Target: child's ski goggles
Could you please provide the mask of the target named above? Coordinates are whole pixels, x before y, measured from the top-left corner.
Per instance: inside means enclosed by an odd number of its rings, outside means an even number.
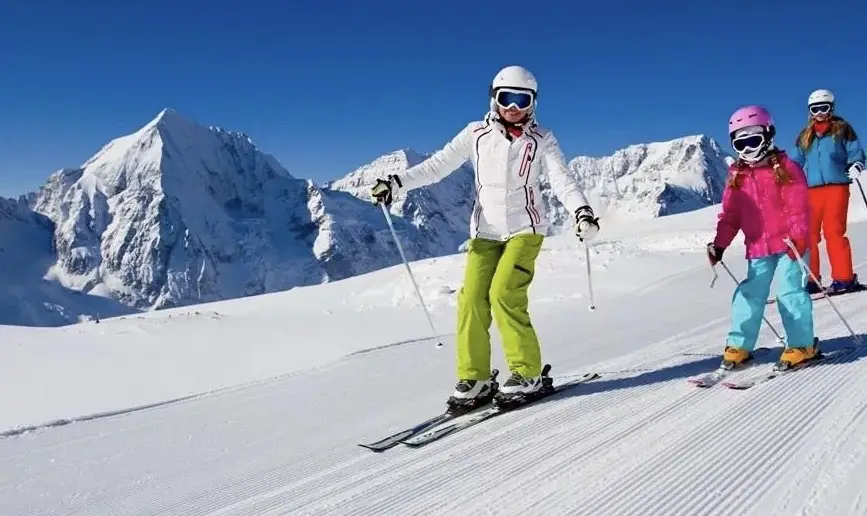
[[[765,142],[765,138],[764,134],[759,133],[757,134],[750,134],[739,137],[732,140],[732,146],[734,150],[740,153],[750,150],[756,150],[762,147]]]
[[[808,107],[812,115],[826,114],[829,113],[832,109],[831,103],[821,103],[819,104],[814,104]]]
[[[495,98],[496,103],[503,109],[507,109],[513,105],[520,110],[527,110],[532,106],[534,98],[533,93],[523,90],[519,90],[502,88],[497,90]]]

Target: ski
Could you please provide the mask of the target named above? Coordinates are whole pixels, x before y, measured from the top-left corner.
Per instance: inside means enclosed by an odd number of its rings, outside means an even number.
[[[420,447],[475,425],[499,415],[531,405],[552,395],[599,378],[602,376],[595,373],[589,373],[575,379],[556,386],[552,384],[540,391],[530,398],[505,405],[496,401],[490,405],[481,409],[427,429],[412,436],[401,440],[402,443],[412,448]],[[542,375],[547,376],[547,370],[551,367],[546,365]],[[549,382],[553,381],[548,377]]]
[[[720,367],[714,371],[690,378],[687,381],[692,384],[702,388],[709,388],[725,380],[725,379],[734,371]]]
[[[737,381],[728,381],[722,383],[726,387],[735,390],[745,390],[755,386],[785,375],[808,368],[815,365],[825,362],[830,359],[845,355],[856,350],[856,346],[851,345],[841,349],[828,352],[822,352],[820,356],[785,369],[777,369],[776,365],[769,371],[759,373]]]
[[[377,452],[381,452],[397,446],[402,441],[436,426],[454,419],[465,416],[490,407],[493,404],[489,401],[479,406],[459,409],[450,407],[445,411],[411,427],[405,429],[383,438],[378,441],[370,443],[359,443],[359,446]],[[491,380],[496,387],[496,378],[499,372],[496,368],[491,373]]]
[[[710,388],[724,381],[733,374],[737,374],[757,366],[756,358],[768,352],[771,348],[761,347],[753,350],[753,359],[743,366],[733,369],[727,369],[720,367],[711,372],[688,378],[689,383],[701,388]]]
[[[810,295],[811,299],[811,300],[815,301],[820,299],[824,296],[823,295],[822,293],[815,293]],[[777,302],[777,298],[776,297],[772,297],[767,299],[766,304],[769,305],[775,304]],[[829,294],[833,297],[835,295],[841,295],[839,294]]]
[[[375,442],[369,443],[360,443],[359,446],[378,452],[387,450],[399,444],[403,440],[454,418],[456,416],[448,412],[444,412],[435,416],[412,427],[400,431]]]

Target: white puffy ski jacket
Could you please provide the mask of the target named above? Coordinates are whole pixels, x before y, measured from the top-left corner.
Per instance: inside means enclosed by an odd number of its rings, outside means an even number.
[[[515,235],[523,233],[545,233],[549,223],[540,191],[539,174],[544,170],[547,174],[554,193],[572,215],[578,208],[588,205],[587,199],[568,170],[563,153],[553,133],[540,127],[534,121],[525,125],[521,136],[510,141],[506,136],[506,128],[489,114],[484,120],[471,122],[443,148],[421,163],[397,175],[402,186],[397,190],[409,190],[438,182],[469,160],[475,171],[476,198],[470,223],[470,237],[504,241]]]

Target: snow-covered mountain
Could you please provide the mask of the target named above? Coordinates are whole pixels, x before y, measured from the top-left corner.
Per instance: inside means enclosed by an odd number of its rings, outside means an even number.
[[[136,309],[162,308],[253,295],[343,279],[396,264],[400,259],[382,212],[370,202],[369,189],[376,178],[404,170],[428,157],[408,149],[387,154],[335,181],[320,186],[309,180],[295,178],[271,156],[260,150],[245,134],[199,124],[167,108],[139,130],[113,140],[78,168],[60,169],[40,189],[27,197],[35,219],[44,221],[16,234],[35,234],[32,244],[47,253],[31,264],[41,281],[58,283],[64,292],[86,293]],[[716,143],[702,135],[665,142],[631,146],[605,158],[576,158],[569,164],[600,213],[609,218],[614,212],[636,217],[654,217],[696,209],[719,201],[725,169],[724,157]],[[472,169],[465,165],[437,184],[410,192],[391,207],[392,218],[409,260],[455,254],[467,238],[474,193]],[[571,225],[571,220],[546,184],[542,194],[554,217],[554,234]],[[19,200],[15,209],[27,211]]]
[[[205,127],[171,110],[163,110],[155,119],[134,133],[113,140],[79,168],[59,170],[30,200],[34,210],[54,222],[57,259],[48,276],[75,290],[99,293],[138,308],[159,308],[263,293],[345,278],[397,263],[399,257],[382,214],[371,203],[339,191],[320,188],[311,181],[294,178],[272,157],[259,150],[246,135],[214,127]],[[408,255],[414,258],[443,252],[439,242],[434,249],[420,238],[417,227],[394,220]]]
[[[631,219],[646,219],[691,211],[721,202],[727,171],[726,155],[715,140],[703,135],[694,135],[668,141],[633,145],[617,151],[613,155],[599,158],[580,156],[570,161],[569,166],[580,182],[597,212],[606,218],[623,217]],[[547,190],[546,197],[553,206],[556,220],[561,223],[567,217],[559,203],[551,201]]]
[[[29,209],[26,197],[16,199],[0,198],[0,325],[25,325],[54,326],[72,323],[85,319],[97,319],[131,312],[131,310],[110,299],[89,295],[67,288],[45,278],[45,273],[54,263],[55,256],[52,244],[54,225],[48,218]]]

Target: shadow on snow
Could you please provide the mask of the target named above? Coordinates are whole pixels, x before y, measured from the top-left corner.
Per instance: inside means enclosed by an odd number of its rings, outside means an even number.
[[[609,379],[605,379],[606,376],[628,373],[637,369],[629,369],[604,373],[601,379],[562,393],[555,394],[538,402],[539,404],[571,397],[645,386],[688,378],[715,370],[721,361],[721,354],[707,355],[703,358],[673,365],[650,369],[638,375]],[[781,346],[756,348],[755,364],[754,368],[775,363],[779,358],[784,348]],[[867,355],[867,344],[856,348],[854,352],[835,357],[825,362],[810,367],[819,368],[854,362]],[[825,352],[840,350],[853,344],[852,336],[842,336],[820,342],[820,349]],[[859,338],[867,342],[867,334],[858,334]],[[578,375],[569,375],[561,378],[567,380]],[[678,356],[695,356],[698,354],[682,354]],[[554,374],[555,384],[558,383],[558,376]]]

